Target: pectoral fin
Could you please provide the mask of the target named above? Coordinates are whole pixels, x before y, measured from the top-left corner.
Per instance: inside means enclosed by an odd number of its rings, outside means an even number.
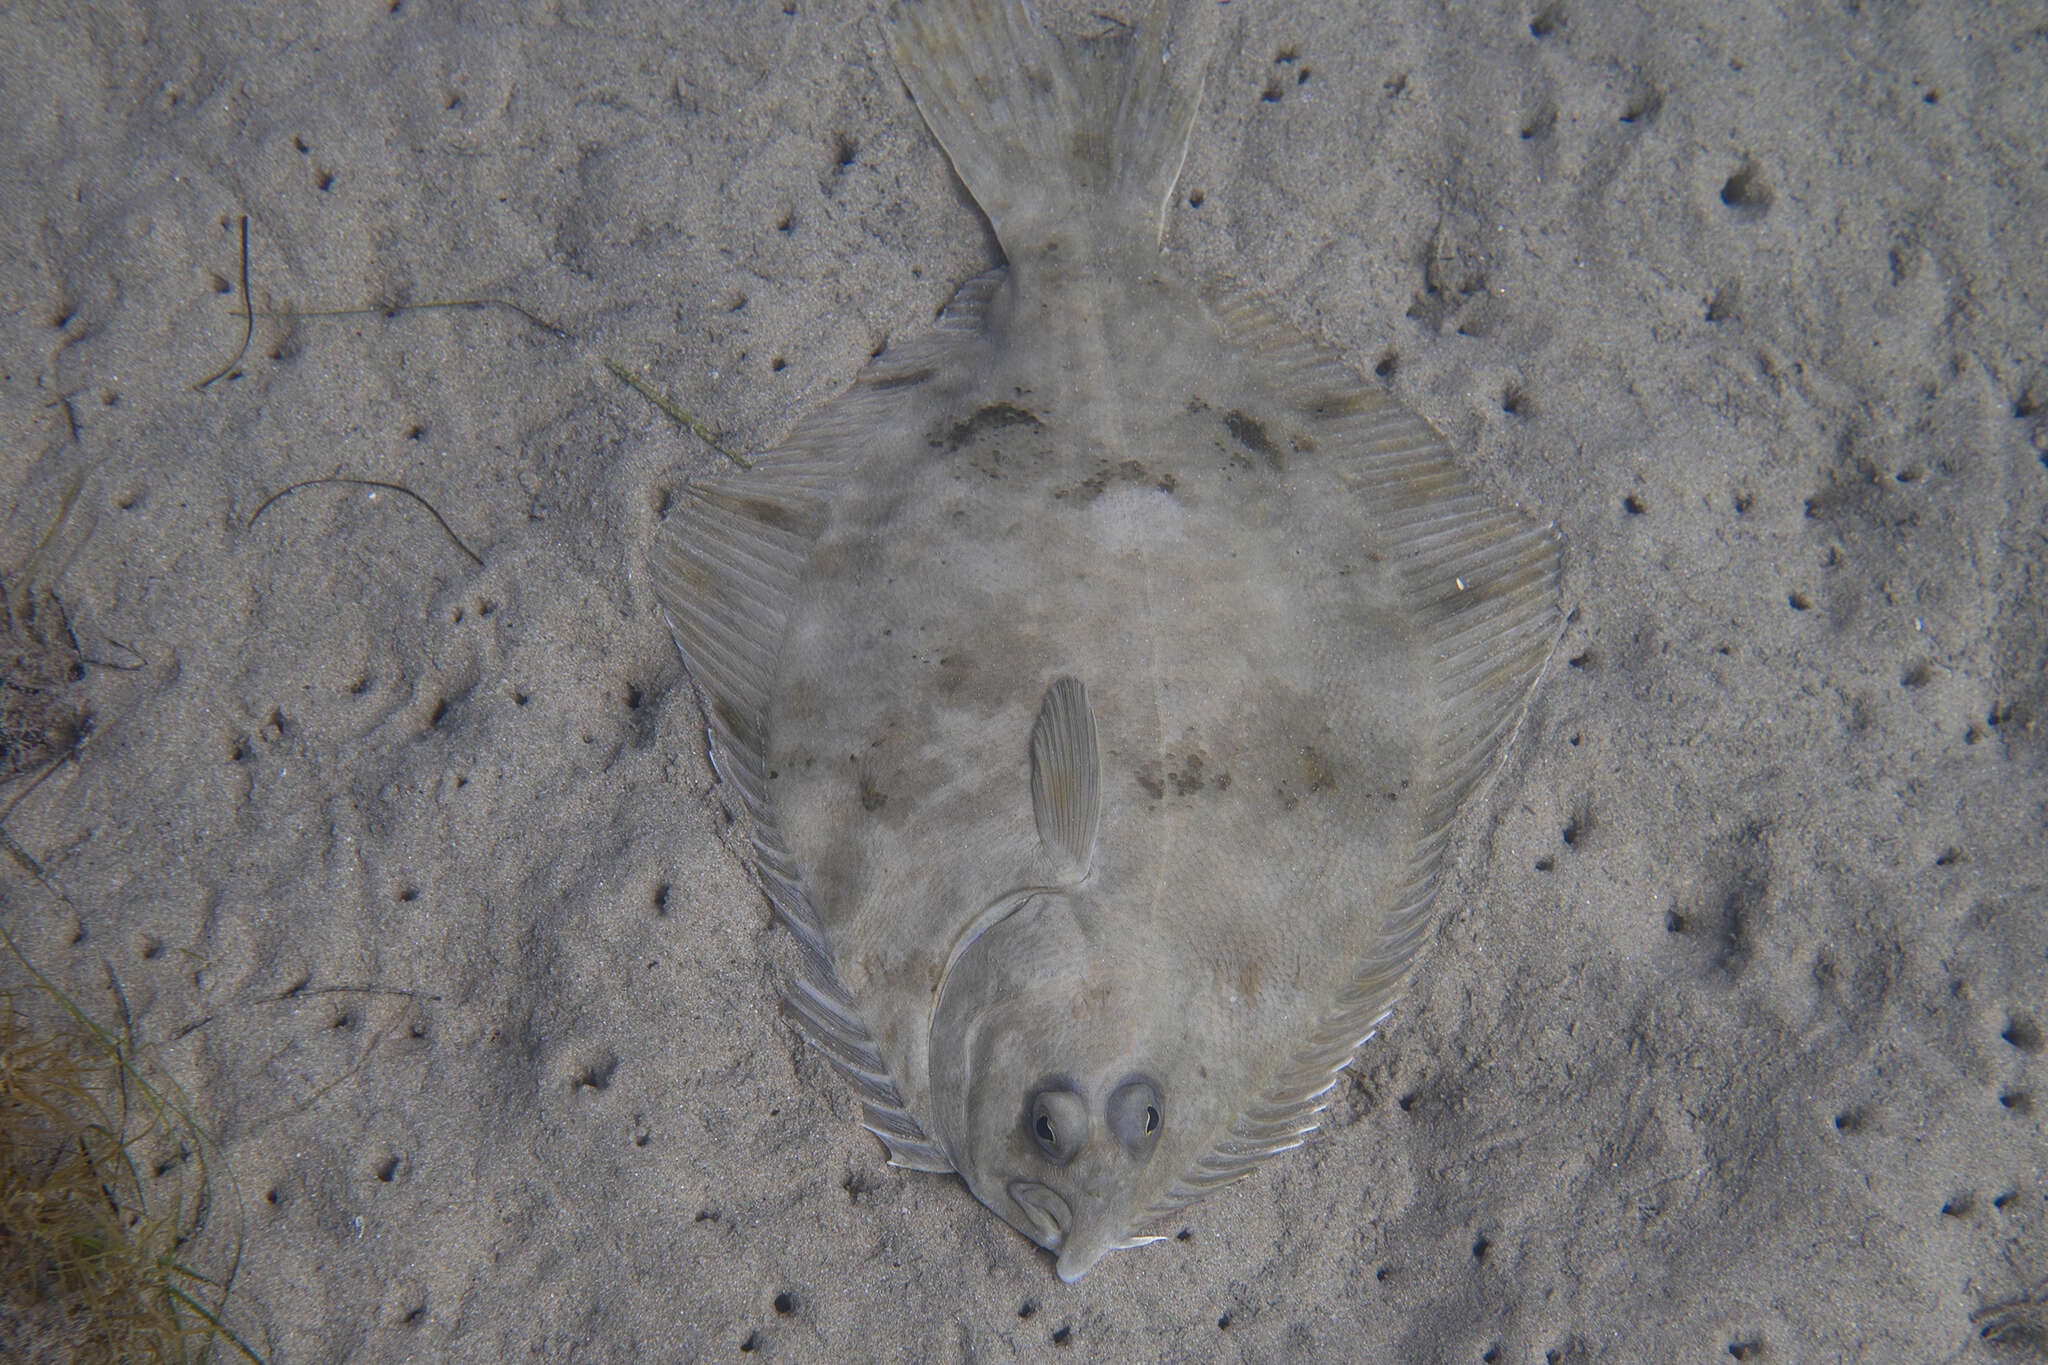
[[[1049,853],[1061,864],[1066,882],[1082,880],[1092,863],[1099,822],[1100,776],[1095,724],[1083,684],[1076,678],[1060,678],[1048,688],[1031,736],[1031,792],[1037,829]]]

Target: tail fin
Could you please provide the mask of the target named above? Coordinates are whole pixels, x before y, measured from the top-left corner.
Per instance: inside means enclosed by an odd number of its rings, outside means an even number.
[[[1151,14],[1136,28],[1119,27],[1099,37],[1063,41],[1042,28],[1024,0],[898,0],[887,27],[894,60],[928,125],[967,187],[1006,242],[1079,212],[1108,213],[1163,234],[1165,209],[1180,171],[1204,76],[1198,43],[1178,40],[1174,0],[1156,0]]]

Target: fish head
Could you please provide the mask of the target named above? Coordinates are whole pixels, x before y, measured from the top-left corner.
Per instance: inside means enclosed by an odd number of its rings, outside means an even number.
[[[1084,892],[1074,889],[1020,891],[991,907],[985,927],[954,952],[939,991],[930,1038],[931,1089],[936,1128],[950,1160],[978,1199],[1019,1232],[1057,1255],[1060,1278],[1073,1283],[1108,1251],[1157,1239],[1129,1235],[1134,1213],[1149,1203],[1164,1182],[1152,1161],[1173,1113],[1153,1034],[1163,1013],[1156,1002],[1133,998],[1128,976],[1087,930],[1093,908]]]

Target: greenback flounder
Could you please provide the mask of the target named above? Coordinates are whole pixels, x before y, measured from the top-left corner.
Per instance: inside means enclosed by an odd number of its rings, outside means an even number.
[[[691,482],[660,528],[652,564],[658,597],[704,705],[715,763],[751,813],[760,879],[801,960],[784,993],[787,1015],[848,1081],[896,1165],[961,1174],[978,1199],[1079,1278],[1107,1251],[1158,1239],[1182,1209],[1304,1140],[1346,1062],[1386,1017],[1426,941],[1450,821],[1515,724],[1559,629],[1555,531],[1480,495],[1433,428],[1236,286],[1180,275],[1159,245],[1202,83],[1166,0],[1138,27],[1062,40],[1005,0],[930,0],[897,5],[887,23],[896,63],[926,122],[997,232],[1007,264],[963,285],[927,337],[883,355],[748,471]]]

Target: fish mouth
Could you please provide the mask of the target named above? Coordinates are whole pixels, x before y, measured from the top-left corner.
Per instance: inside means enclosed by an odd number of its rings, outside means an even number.
[[[1073,1215],[1065,1199],[1045,1184],[1017,1178],[1009,1182],[1005,1190],[1014,1205],[1021,1210],[1031,1225],[1030,1229],[1024,1229],[1040,1246],[1058,1252],[1064,1243],[1067,1229],[1073,1223]]]

